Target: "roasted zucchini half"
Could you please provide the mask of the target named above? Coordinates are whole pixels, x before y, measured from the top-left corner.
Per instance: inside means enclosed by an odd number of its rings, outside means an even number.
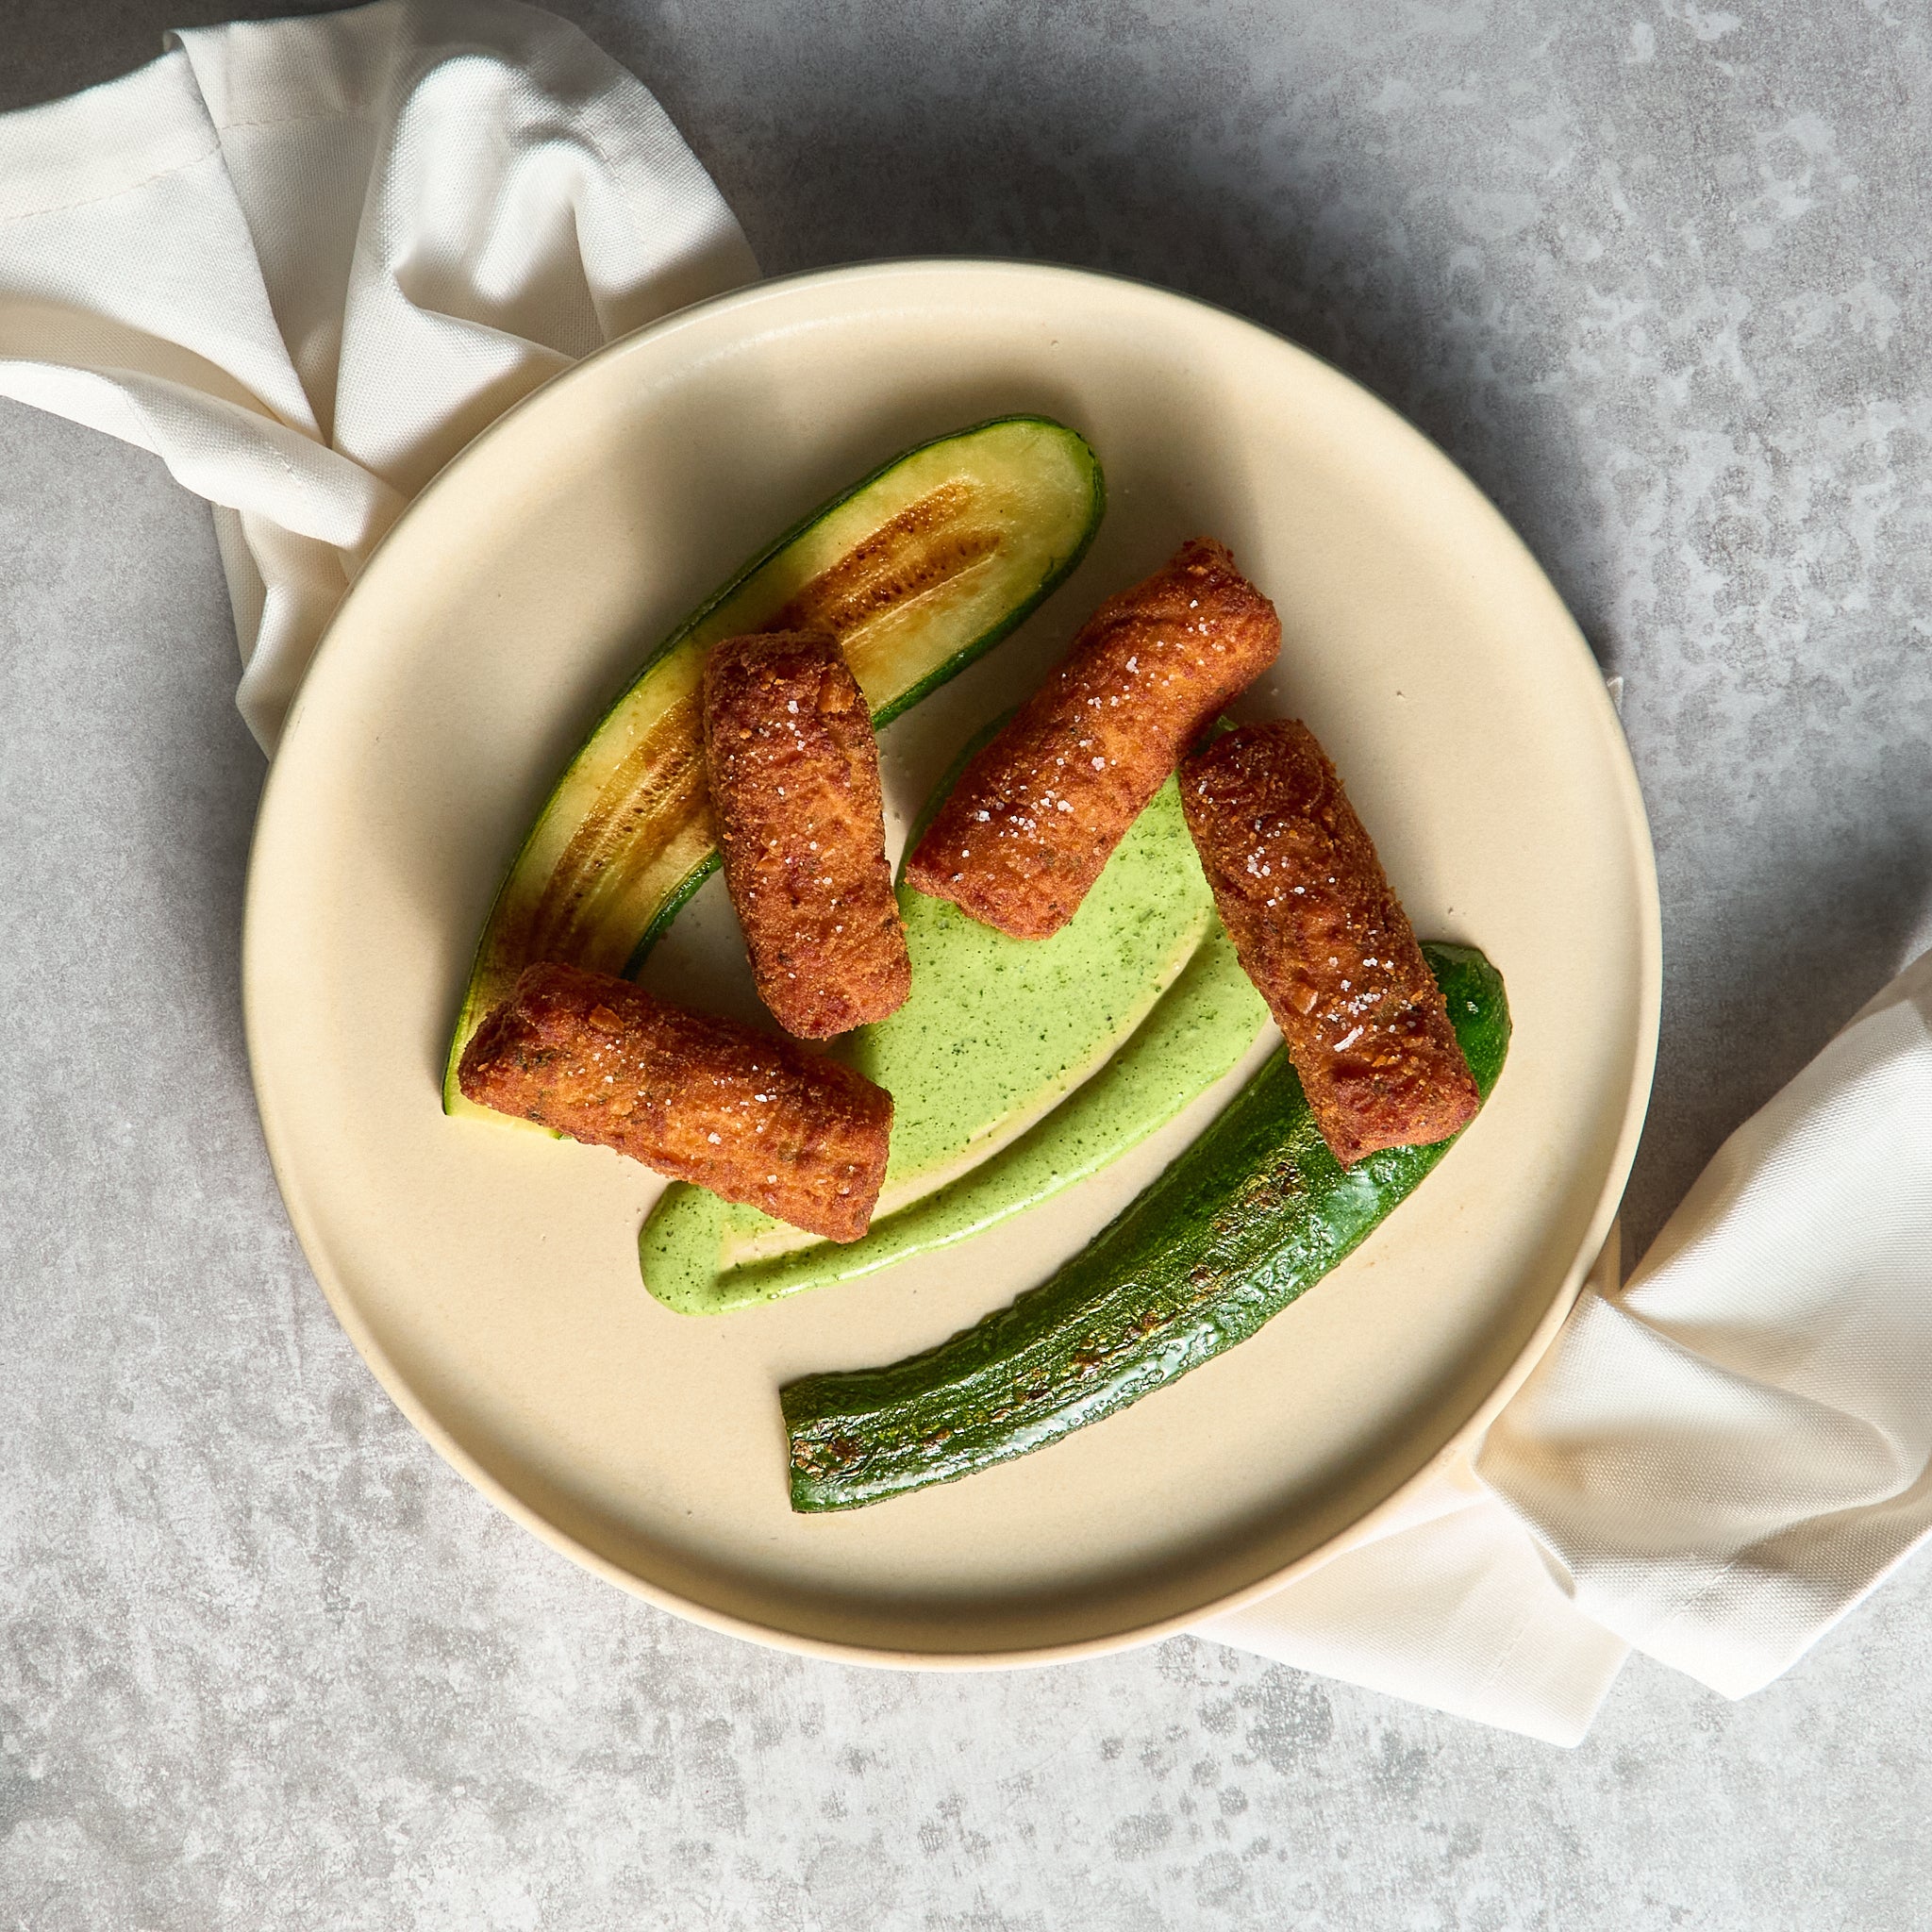
[[[444,1111],[501,1120],[461,1099],[456,1074],[464,1044],[527,963],[548,958],[617,974],[631,973],[717,861],[704,777],[699,701],[702,664],[713,641],[753,630],[814,629],[837,638],[880,726],[950,678],[1017,626],[1077,565],[1103,517],[1106,492],[1098,461],[1080,435],[1041,416],[1012,416],[985,423],[908,450],[811,514],[753,558],[656,648],[564,771],[518,852],[483,928],[445,1061]]]

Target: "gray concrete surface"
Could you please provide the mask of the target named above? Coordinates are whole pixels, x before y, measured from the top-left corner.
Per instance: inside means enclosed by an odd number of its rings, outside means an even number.
[[[1778,1686],[1733,1707],[1639,1659],[1584,1747],[1568,1756],[1190,1641],[1057,1673],[948,1680],[867,1674],[781,1657],[687,1628],[591,1580],[493,1515],[399,1421],[332,1323],[288,1230],[258,1137],[241,1038],[235,942],[259,759],[230,707],[235,652],[206,513],[143,457],[10,406],[0,419],[0,1926],[78,1932],[429,1928],[927,1928],[939,1932],[1240,1926],[1912,1928],[1932,1922],[1932,1567],[1916,1562]],[[1890,0],[1572,7],[1559,0],[880,6],[824,0],[573,0],[561,7],[654,84],[735,203],[770,270],[909,251],[1019,253],[1131,272],[1228,304],[1296,336],[1393,400],[1463,461],[1522,527],[1629,692],[1627,721],[1658,838],[1669,974],[1657,1094],[1629,1207],[1641,1244],[1720,1140],[1925,939],[1932,883],[1932,522],[1926,13]],[[223,4],[1,5],[0,107],[48,97],[145,58],[164,25],[234,11]]]

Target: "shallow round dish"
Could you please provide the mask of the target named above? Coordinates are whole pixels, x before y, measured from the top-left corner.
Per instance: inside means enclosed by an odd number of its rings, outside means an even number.
[[[1653,856],[1631,764],[1594,662],[1550,585],[1494,509],[1435,447],[1335,370],[1252,325],[1149,287],[1049,267],[952,261],[844,269],[757,287],[679,314],[564,374],[479,438],[419,498],[356,583],[306,681],[266,790],[252,863],[243,962],[248,1035],[267,1141],[296,1230],[341,1322],[397,1403],[445,1457],[519,1521],[613,1581],[701,1622],[792,1647],[897,1664],[998,1664],[1116,1649],[1249,1600],[1365,1520],[1453,1441],[1486,1424],[1554,1333],[1615,1211],[1647,1099],[1657,1018],[1659,948]],[[612,1154],[441,1115],[439,1067],[477,929],[507,861],[564,759],[649,645],[771,534],[906,444],[995,414],[1041,410],[1081,429],[1106,466],[1110,511],[1080,571],[1019,634],[884,734],[892,837],[968,732],[1027,691],[1099,598],[1146,574],[1192,533],[1219,536],[1280,608],[1286,639],[1277,667],[1241,709],[1305,717],[1335,758],[1421,936],[1479,944],[1506,974],[1516,1032],[1491,1104],[1424,1187],[1357,1255],[1257,1338],[1115,1419],[991,1474],[867,1509],[809,1519],[789,1512],[778,1385],[808,1371],[879,1363],[933,1343],[1027,1287],[1106,1222],[1225,1100],[1226,1084],[1120,1168],[974,1241],[868,1279],[720,1320],[680,1318],[641,1288],[634,1237],[661,1183]],[[647,982],[695,1004],[754,1011],[717,880],[652,958]]]

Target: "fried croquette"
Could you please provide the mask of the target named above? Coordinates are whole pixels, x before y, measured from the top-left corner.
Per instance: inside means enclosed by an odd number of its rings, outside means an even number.
[[[1226,929],[1245,972],[1268,1002],[1320,1128],[1336,1158],[1345,1167],[1386,1146],[1432,1144],[1457,1132],[1478,1110],[1480,1096],[1448,1017],[1446,1004],[1333,765],[1303,723],[1280,721],[1231,731],[1183,762],[1179,778],[1185,816]]]
[[[835,641],[812,633],[786,632],[735,638],[714,646],[704,672],[703,719],[708,781],[729,893],[742,926],[758,992],[783,1027],[802,1038],[824,1039],[893,1013],[908,994],[911,969],[885,849],[877,743],[864,698]]]
[[[923,893],[955,902],[974,919],[1019,939],[1047,938],[1073,917],[1119,841],[1187,748],[1221,709],[1273,661],[1281,640],[1273,605],[1240,575],[1227,549],[1214,541],[1197,538],[1146,581],[1105,602],[1078,635],[1067,656],[996,737],[973,758],[906,866],[906,879]]]
[[[624,979],[549,961],[525,968],[508,998],[488,1016],[464,1051],[459,1069],[461,1091],[478,1105],[541,1124],[575,1140],[613,1148],[662,1174],[697,1185],[836,1241],[853,1241],[866,1231],[883,1180],[892,1109],[891,1095],[849,1068],[807,1052],[790,1041],[670,1005]]]

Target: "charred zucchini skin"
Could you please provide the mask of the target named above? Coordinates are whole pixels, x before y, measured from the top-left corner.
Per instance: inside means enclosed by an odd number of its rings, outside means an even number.
[[[791,1507],[805,1513],[855,1507],[962,1477],[1045,1446],[1141,1399],[1251,1336],[1351,1253],[1429,1174],[1454,1143],[1385,1150],[1344,1171],[1326,1149],[1286,1055],[1277,1052],[1194,1144],[1087,1247],[1041,1285],[932,1350],[884,1368],[808,1376],[780,1391],[791,1448]],[[1500,1075],[1511,1030],[1502,977],[1479,951],[1449,945],[1424,946],[1485,1100]]]
[[[788,553],[823,536],[822,527],[877,488],[889,491],[915,464],[956,447],[969,463],[1004,431],[1038,432],[1052,442],[1076,487],[1060,508],[1078,517],[1075,525],[1016,580],[989,620],[945,655],[867,693],[879,727],[957,675],[1010,633],[1079,565],[1092,541],[1107,508],[1104,476],[1091,449],[1077,433],[1041,415],[998,416],[906,449],[815,508],[751,558],[654,648],[600,718],[557,782],[519,848],[483,925],[444,1060],[443,1103],[446,1113],[483,1114],[461,1097],[457,1074],[462,1050],[482,1018],[532,958],[558,958],[633,976],[678,912],[719,864],[700,796],[698,824],[673,823],[664,843],[631,836],[575,877],[622,880],[633,861],[648,866],[654,851],[664,874],[642,897],[558,944],[554,936],[528,945],[518,935],[519,924],[540,907],[556,874],[541,853],[577,821],[577,809],[603,806],[606,795],[583,789],[587,762],[651,714],[653,681],[682,676],[678,663],[698,664],[719,629],[759,629],[776,613],[761,606],[760,575],[787,568]]]

